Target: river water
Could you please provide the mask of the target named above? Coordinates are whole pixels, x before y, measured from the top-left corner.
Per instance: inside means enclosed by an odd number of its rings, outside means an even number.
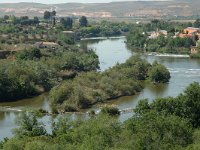
[[[200,60],[187,58],[175,57],[154,56],[154,55],[151,56],[143,54],[142,57],[151,63],[155,60],[163,64],[170,70],[171,76],[170,82],[167,84],[157,84],[145,83],[145,87],[143,91],[137,95],[118,98],[119,99],[109,101],[109,103],[117,105],[121,109],[128,108],[136,106],[139,100],[147,98],[151,101],[156,98],[161,97],[166,97],[170,96],[174,97],[180,94],[190,83],[195,82],[200,82]],[[122,63],[126,61],[130,56],[136,54],[129,50],[126,46],[124,37],[120,37],[116,38],[112,38],[90,39],[84,40],[79,43],[82,48],[92,49],[96,52],[99,57],[100,61],[100,65],[101,71],[103,71],[113,66],[117,63]],[[34,98],[21,100],[16,102],[8,103],[0,103],[0,107],[3,106],[10,106],[16,110],[27,109],[32,109],[41,108],[49,110],[50,108],[48,102],[48,94],[44,94]],[[12,112],[0,112],[0,140],[6,137],[12,137],[12,128],[16,128],[15,121],[16,116],[20,113]],[[45,116],[42,120],[45,124],[48,130],[50,127],[49,122],[50,118]],[[131,116],[131,112],[120,116],[120,120],[124,120]],[[98,110],[98,105],[93,107]]]

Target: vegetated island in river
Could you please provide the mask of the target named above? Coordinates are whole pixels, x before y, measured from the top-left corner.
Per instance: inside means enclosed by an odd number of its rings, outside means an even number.
[[[133,56],[126,61],[126,62],[122,64],[118,64],[112,68],[109,69],[103,72],[89,72],[80,74],[72,80],[68,81],[65,81],[60,85],[54,88],[50,92],[50,97],[53,110],[53,113],[64,112],[69,112],[78,111],[79,109],[83,109],[88,108],[95,104],[99,102],[101,103],[107,100],[114,99],[122,96],[126,96],[133,95],[141,91],[143,88],[140,83],[140,80],[145,80],[149,79],[154,82],[160,82],[164,83],[168,82],[170,78],[170,74],[166,67],[156,62],[155,61],[152,65],[145,60],[142,59],[138,56]]]

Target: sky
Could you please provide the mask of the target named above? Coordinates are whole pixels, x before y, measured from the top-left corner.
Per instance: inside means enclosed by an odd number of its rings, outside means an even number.
[[[73,2],[88,3],[104,3],[108,2],[121,1],[136,1],[134,0],[0,0],[0,3],[11,3],[26,2],[35,2],[40,3],[51,4],[64,3]],[[150,0],[145,0],[148,1]],[[157,0],[160,1],[162,0]],[[137,0],[139,1],[141,0]]]

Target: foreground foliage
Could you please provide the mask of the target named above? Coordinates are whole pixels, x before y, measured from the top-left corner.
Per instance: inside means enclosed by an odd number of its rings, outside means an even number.
[[[19,128],[15,130],[15,136],[10,139],[5,139],[5,141],[1,142],[0,147],[5,150],[36,150],[40,149],[45,150],[53,149],[86,150],[84,149],[93,150],[97,150],[108,149],[119,150],[123,149],[132,150],[132,149],[139,150],[143,149],[148,150],[165,150],[178,149],[195,150],[199,148],[200,138],[200,132],[198,128],[200,125],[199,121],[200,99],[200,87],[199,83],[193,83],[181,94],[175,98],[168,98],[156,99],[153,103],[149,104],[147,100],[142,100],[135,109],[132,117],[124,122],[120,122],[116,116],[112,117],[111,115],[107,116],[105,112],[98,115],[83,119],[78,119],[72,120],[67,117],[57,117],[52,123],[52,133],[47,134],[44,129],[44,126],[36,118],[35,113],[26,113],[21,115],[21,119],[19,119]]]

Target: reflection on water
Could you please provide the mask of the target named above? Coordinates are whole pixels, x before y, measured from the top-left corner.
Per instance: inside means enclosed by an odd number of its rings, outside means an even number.
[[[48,94],[46,93],[39,96],[33,98],[25,99],[13,102],[5,103],[0,103],[1,108],[2,107],[6,106],[10,106],[11,108],[15,108],[16,110],[31,109],[37,109],[42,108],[48,110],[50,110],[50,107],[48,101]],[[15,121],[15,119],[19,113],[15,112],[1,112],[0,110],[0,142],[3,138],[7,137],[11,137],[12,135],[12,129],[17,127]],[[48,131],[49,131],[48,123],[46,126]],[[45,122],[47,120],[46,118],[42,120]]]
[[[124,63],[132,54],[132,52],[126,49],[125,38],[107,38],[105,39],[90,39],[84,40],[80,42],[80,46],[89,49],[93,49],[99,57],[101,71],[103,71],[117,64],[118,63]]]
[[[0,106],[10,106],[12,107],[21,109],[25,108],[29,109],[27,108],[35,109],[42,108],[48,110],[50,109],[48,102],[48,94],[46,93],[44,94],[43,94],[39,96],[27,99],[25,99],[13,102],[5,103],[7,102],[0,103]]]
[[[1,140],[6,137],[11,137],[12,135],[12,129],[16,127],[17,127],[15,123],[15,119],[18,114],[19,113],[5,112],[0,112],[0,140]]]
[[[143,83],[145,87],[144,90],[136,95],[118,98],[117,100],[112,100],[108,102],[116,105],[121,109],[133,107],[134,108],[137,104],[139,100],[148,98],[150,102],[151,101],[156,98],[161,97],[167,97],[171,96],[174,97],[178,95],[191,83],[195,81],[200,83],[200,60],[193,59],[187,58],[177,58],[163,57],[143,55],[142,57],[151,63],[155,60],[165,65],[170,71],[171,75],[171,81],[167,84],[154,84],[147,82]],[[125,38],[119,38],[109,39],[105,38],[100,40],[96,39],[89,40],[91,39],[84,40],[80,42],[80,46],[84,48],[91,49],[95,50],[100,60],[100,66],[102,71],[107,69],[113,66],[117,63],[122,63],[126,61],[133,53],[128,50],[125,43]],[[43,108],[48,110],[50,109],[48,101],[48,94],[43,94],[41,96],[29,99],[21,100],[16,102],[8,103],[0,103],[0,106],[10,106],[16,108]],[[16,127],[14,120],[16,113],[0,113],[0,141],[5,137],[10,137],[12,128]],[[45,124],[48,131],[50,132],[50,123],[51,118],[47,116],[41,119]],[[127,114],[120,115],[120,120],[125,120],[132,116],[132,112]],[[82,118],[87,117],[82,115],[76,116],[78,115],[73,115],[70,117],[74,118],[78,117]],[[98,109],[99,107],[98,105],[91,109]]]

